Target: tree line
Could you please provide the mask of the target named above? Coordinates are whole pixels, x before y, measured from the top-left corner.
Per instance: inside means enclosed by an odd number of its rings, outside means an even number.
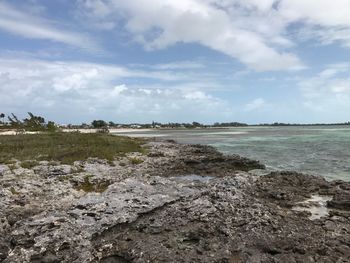
[[[142,123],[122,124],[111,121],[108,122],[100,119],[98,120],[94,120],[89,124],[84,123],[76,125],[69,124],[64,127],[79,129],[77,128],[93,128],[103,130],[110,128],[185,128],[189,129],[194,128],[229,127],[263,126],[301,126],[346,125],[350,125],[350,122],[338,123],[322,123],[308,124],[286,123],[277,122],[271,123],[264,123],[252,125],[249,125],[245,123],[237,122],[216,122],[213,124],[204,124],[195,121],[191,123],[181,123],[175,122],[163,123],[154,121],[151,123]],[[35,115],[28,111],[28,117],[21,120],[13,113],[7,116],[4,113],[0,113],[0,128],[4,129],[21,129],[29,131],[56,131],[60,125],[56,125],[53,121],[46,121],[43,117]],[[4,120],[7,117],[7,121]]]
[[[93,120],[90,125],[83,123],[82,126],[85,127],[89,126],[93,128],[101,128],[105,127],[116,128],[128,128],[132,127],[137,128],[198,128],[221,127],[242,127],[247,126],[249,125],[245,123],[235,122],[219,123],[217,122],[212,125],[207,124],[203,124],[195,121],[191,123],[175,123],[177,122],[162,123],[153,121],[152,123],[139,123],[125,124],[121,124],[115,123],[111,121],[107,122],[103,120]]]
[[[48,131],[53,132],[57,130],[58,126],[52,121],[50,121],[46,122],[44,117],[39,116],[32,114],[34,113],[28,112],[28,117],[21,120],[13,113],[7,116],[7,120],[9,121],[5,122],[5,118],[6,116],[4,113],[0,113],[0,117],[2,126],[0,126],[1,128],[6,129],[12,129],[30,131]]]

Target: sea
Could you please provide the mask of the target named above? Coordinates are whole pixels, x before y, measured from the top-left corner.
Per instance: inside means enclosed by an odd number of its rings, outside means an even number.
[[[168,139],[173,139],[180,143],[193,144],[202,144],[211,145],[221,152],[228,154],[235,154],[257,160],[266,165],[267,170],[262,173],[280,170],[296,171],[310,174],[323,176],[328,180],[341,180],[350,181],[350,126],[285,126],[281,127],[253,126],[246,127],[194,129],[161,129],[145,131],[136,131],[121,133],[117,134],[135,137],[152,137]]]

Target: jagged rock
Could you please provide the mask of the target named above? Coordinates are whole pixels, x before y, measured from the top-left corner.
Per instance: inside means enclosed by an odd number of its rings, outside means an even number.
[[[350,211],[350,191],[347,193],[338,193],[334,196],[332,200],[328,202],[328,206],[332,208],[338,208],[336,209],[346,210]]]
[[[0,163],[0,176],[3,176],[5,172],[6,172],[10,170],[7,165],[1,165]]]
[[[277,172],[258,177],[245,171],[263,167],[260,163],[234,155],[225,156],[208,146],[177,144],[173,142],[150,142],[148,156],[131,155],[115,160],[113,167],[107,161],[92,159],[67,166],[42,162],[31,170],[25,169],[18,173],[5,169],[4,176],[0,177],[0,262],[205,262],[349,262],[350,252],[349,183],[339,181],[329,182],[320,177],[290,172]],[[314,220],[310,220],[310,213],[298,211],[292,208],[316,194],[329,196],[332,200],[328,202],[329,213]],[[137,164],[131,164],[128,159],[137,157],[143,160]],[[101,189],[96,185],[108,181],[108,187]],[[305,209],[314,208],[309,204]]]

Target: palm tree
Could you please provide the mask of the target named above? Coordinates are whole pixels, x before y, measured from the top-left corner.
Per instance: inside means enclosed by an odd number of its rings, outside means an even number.
[[[4,123],[5,114],[4,113],[0,113],[0,117],[2,120],[3,125]]]

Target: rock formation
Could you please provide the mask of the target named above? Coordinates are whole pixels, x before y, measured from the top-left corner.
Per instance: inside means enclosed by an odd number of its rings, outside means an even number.
[[[71,166],[55,163],[43,162],[31,169],[0,165],[0,262],[165,262],[350,262],[350,183],[339,181],[328,182],[324,178],[291,172],[277,172],[258,177],[251,174],[249,170],[265,168],[258,162],[236,156],[225,156],[209,146],[193,145],[182,145],[171,142],[148,142],[148,155],[133,154],[118,159],[112,164],[102,160],[92,159],[75,163]],[[314,196],[327,197],[325,202],[312,201]],[[322,208],[324,213],[318,216],[317,210]]]

